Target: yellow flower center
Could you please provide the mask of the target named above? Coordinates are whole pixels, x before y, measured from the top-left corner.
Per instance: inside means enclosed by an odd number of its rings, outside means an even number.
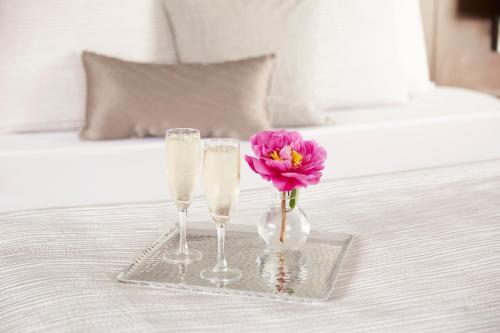
[[[292,165],[295,167],[301,166],[300,165],[303,158],[303,156],[301,154],[294,150],[292,150],[291,153],[292,161]]]
[[[291,152],[291,159],[293,167],[297,167],[301,164],[303,157],[300,153],[292,149]],[[280,156],[278,151],[274,151],[269,155],[271,159],[278,161],[281,161],[282,159]]]
[[[277,161],[281,160],[281,159],[277,151],[274,151],[270,154],[270,158],[274,160],[279,160]]]

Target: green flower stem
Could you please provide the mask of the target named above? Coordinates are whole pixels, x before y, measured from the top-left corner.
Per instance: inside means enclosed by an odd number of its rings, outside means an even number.
[[[294,209],[296,206],[298,198],[297,199],[298,193],[297,189],[293,189],[291,192],[290,197],[291,197],[290,202],[289,204],[291,209]]]

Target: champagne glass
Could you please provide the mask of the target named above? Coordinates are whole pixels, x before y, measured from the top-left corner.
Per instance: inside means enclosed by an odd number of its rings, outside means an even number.
[[[211,217],[217,228],[218,246],[217,260],[214,268],[206,268],[199,273],[201,277],[216,283],[224,283],[236,280],[242,277],[242,272],[238,269],[228,267],[224,251],[225,231],[225,227],[228,222],[239,193],[240,167],[240,156],[239,141],[230,139],[212,139],[205,141],[204,152],[204,169],[203,174],[204,190]]]
[[[187,264],[202,259],[202,254],[200,251],[188,248],[186,236],[187,210],[192,201],[198,183],[201,170],[202,157],[200,133],[197,129],[181,128],[177,128],[166,131],[166,167],[168,184],[172,198],[177,206],[179,217],[179,249],[168,252],[164,255],[164,259],[168,262],[178,264]]]

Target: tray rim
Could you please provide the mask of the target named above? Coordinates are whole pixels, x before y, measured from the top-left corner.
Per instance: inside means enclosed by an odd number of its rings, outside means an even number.
[[[302,297],[279,294],[273,294],[266,292],[249,291],[201,286],[180,283],[158,282],[135,280],[127,277],[134,269],[137,266],[145,262],[160,248],[173,237],[177,234],[178,228],[178,223],[167,227],[160,237],[136,256],[132,263],[126,266],[115,278],[118,282],[138,286],[146,286],[155,288],[206,294],[211,295],[231,295],[298,303],[323,304],[330,300],[347,254],[350,249],[355,238],[354,235],[342,232],[323,232],[316,230],[311,231],[309,239],[314,239],[341,242],[345,244],[339,254],[337,255],[335,265],[329,276],[333,277],[331,285],[325,292],[325,296],[316,298],[308,297]],[[228,232],[256,233],[256,228],[249,225],[239,224],[228,224]],[[206,223],[196,223],[189,223],[188,232],[195,230],[208,231],[214,231],[216,226]]]

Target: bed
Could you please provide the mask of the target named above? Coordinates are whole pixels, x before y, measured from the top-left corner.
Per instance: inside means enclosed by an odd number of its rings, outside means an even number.
[[[336,110],[328,112],[336,123],[328,126],[299,129],[306,138],[314,139],[324,145],[329,153],[323,179],[334,179],[392,172],[500,158],[500,100],[484,94],[462,89],[437,87],[430,90],[404,105],[369,109]],[[131,202],[169,199],[164,174],[163,155],[164,141],[160,138],[120,140],[95,142],[79,141],[77,132],[52,132],[42,133],[0,135],[0,211],[46,207]],[[266,185],[248,167],[242,167],[241,189],[259,188]],[[249,150],[248,142],[242,142],[242,151],[246,154]]]
[[[426,79],[424,92],[416,93],[408,103],[391,106],[325,110],[333,122],[329,125],[297,128],[305,138],[317,140],[329,152],[321,185],[304,190],[300,200],[316,231],[349,233],[356,236],[332,297],[325,305],[314,306],[235,297],[202,295],[125,285],[114,280],[117,274],[176,220],[176,211],[169,197],[165,176],[163,138],[142,138],[100,141],[81,141],[77,129],[82,124],[85,105],[84,75],[79,56],[84,49],[142,62],[177,63],[178,57],[161,0],[63,1],[0,1],[0,29],[0,44],[10,46],[0,51],[0,332],[66,331],[127,332],[149,331],[264,332],[390,332],[497,331],[500,326],[500,251],[500,99],[466,89],[430,86],[426,61],[408,62],[410,69]],[[241,193],[233,223],[252,225],[269,200],[268,185],[244,164],[241,171]],[[398,29],[412,55],[426,57],[422,38],[418,44],[420,14],[416,1],[407,2],[415,29]],[[208,223],[204,200],[198,195],[189,211],[192,222]],[[358,2],[365,16],[388,21],[381,6],[376,14],[366,9],[366,1]],[[354,46],[355,54],[344,53],[345,58],[381,54],[379,49],[360,54]],[[366,28],[346,17],[360,31],[352,35],[361,37]],[[242,154],[250,153],[249,141],[241,141]],[[385,78],[363,73],[383,82]],[[360,89],[349,92],[356,98]]]

